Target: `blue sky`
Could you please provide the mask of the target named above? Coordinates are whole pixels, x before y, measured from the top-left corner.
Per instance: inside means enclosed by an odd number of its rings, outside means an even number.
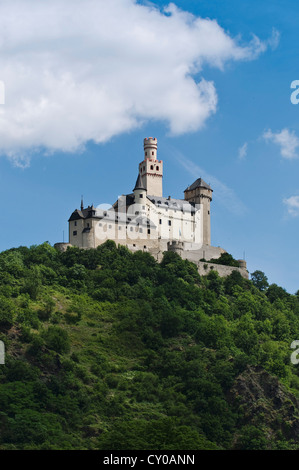
[[[5,104],[0,106],[0,194],[2,206],[0,250],[48,241],[52,244],[68,236],[68,216],[80,203],[81,193],[85,204],[113,203],[119,195],[131,192],[137,176],[138,164],[143,159],[143,138],[151,136],[158,138],[158,155],[164,162],[164,195],[183,198],[183,190],[198,177],[204,178],[214,189],[212,207],[212,245],[223,247],[236,258],[246,257],[249,273],[259,269],[266,273],[270,283],[276,283],[294,294],[299,288],[299,257],[298,240],[299,218],[299,105],[291,104],[291,82],[299,79],[298,58],[298,26],[299,4],[294,1],[206,1],[176,0],[172,5],[159,1],[137,3],[132,0],[93,1],[89,0],[39,2],[35,0],[0,1],[0,79],[5,83]]]

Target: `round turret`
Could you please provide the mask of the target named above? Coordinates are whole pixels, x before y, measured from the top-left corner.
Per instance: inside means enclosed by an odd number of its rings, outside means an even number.
[[[245,260],[238,260],[239,266],[241,268],[245,269],[247,268],[247,264]]]
[[[59,242],[54,244],[54,248],[61,252],[65,252],[66,251],[68,247],[72,247],[73,246],[69,243],[65,242]]]
[[[145,159],[157,160],[157,139],[152,137],[150,137],[144,139],[144,147]]]
[[[180,241],[172,241],[167,243],[167,247],[168,251],[171,251],[176,253],[180,255],[181,256],[184,249],[184,243]]]

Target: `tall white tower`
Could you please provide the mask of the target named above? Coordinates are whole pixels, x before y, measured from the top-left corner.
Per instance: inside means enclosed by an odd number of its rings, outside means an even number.
[[[163,164],[162,160],[157,160],[157,139],[150,137],[144,139],[144,159],[139,165],[139,173],[142,179],[143,186],[147,189],[147,195],[158,196],[162,197],[163,195],[162,185],[163,171]]]
[[[212,200],[212,194],[213,190],[202,178],[198,178],[191,186],[187,187],[184,193],[185,198],[188,202],[198,204],[202,204],[203,238],[203,245],[211,245],[211,234],[210,211],[210,203]]]

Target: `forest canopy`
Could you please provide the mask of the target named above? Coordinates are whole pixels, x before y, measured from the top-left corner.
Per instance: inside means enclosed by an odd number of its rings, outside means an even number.
[[[266,275],[260,271],[253,273],[251,280],[244,279],[237,271],[223,279],[213,270],[206,276],[200,276],[195,265],[171,252],[166,252],[160,264],[147,252],[132,252],[110,240],[96,249],[84,250],[73,247],[62,253],[47,243],[38,246],[14,248],[0,253],[0,339],[5,345],[5,364],[0,366],[0,449],[99,449],[108,450],[294,449],[298,448],[298,422],[299,366],[291,362],[291,343],[299,338],[299,296],[290,294],[275,284],[269,285]]]

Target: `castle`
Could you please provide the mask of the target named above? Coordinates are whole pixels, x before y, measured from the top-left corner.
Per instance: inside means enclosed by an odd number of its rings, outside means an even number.
[[[124,245],[132,251],[142,250],[150,253],[160,262],[164,252],[170,250],[178,253],[183,259],[187,259],[197,264],[200,274],[207,274],[211,268],[217,270],[221,276],[229,275],[233,269],[239,270],[243,277],[249,278],[245,261],[239,260],[239,269],[205,262],[210,260],[219,258],[226,250],[211,245],[210,204],[212,200],[212,188],[200,177],[184,190],[184,199],[177,199],[170,197],[163,197],[163,161],[157,159],[157,139],[150,137],[144,139],[144,158],[139,164],[138,176],[134,187],[131,193],[120,196],[116,202],[108,208],[89,206],[85,208],[82,199],[80,209],[76,209],[69,218],[69,243],[55,243],[57,249],[66,250],[68,246],[74,246],[84,249],[95,248],[108,240],[113,240],[118,244]]]

